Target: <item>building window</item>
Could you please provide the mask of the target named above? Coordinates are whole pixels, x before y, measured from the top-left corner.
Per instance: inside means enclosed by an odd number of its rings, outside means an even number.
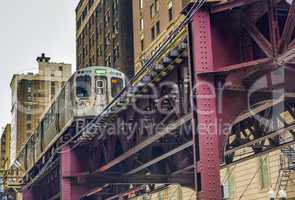
[[[27,101],[31,102],[32,100],[32,96],[30,95],[27,96]]]
[[[269,188],[270,184],[270,181],[268,167],[268,162],[267,157],[263,157],[259,159],[259,163],[260,175],[261,185],[261,189],[264,189]]]
[[[143,0],[139,0],[139,8],[142,9],[143,9]]]
[[[97,47],[97,55],[100,56],[102,55],[102,45],[99,45],[98,49]]]
[[[31,121],[32,119],[32,115],[31,114],[27,114],[26,121]]]
[[[113,6],[114,10],[117,10],[118,6],[118,0],[113,0]]]
[[[151,37],[153,41],[155,38],[155,28],[154,25],[151,29]]]
[[[119,58],[119,46],[116,46],[113,51],[114,62],[116,62]]]
[[[118,35],[119,25],[118,21],[116,21],[113,26],[113,31],[116,35],[117,33]]]
[[[30,130],[31,130],[32,126],[31,127],[31,123],[27,123],[26,126],[27,131]]]
[[[96,52],[97,56],[100,56],[100,46],[98,47],[97,48]]]
[[[144,49],[144,39],[142,37],[140,42],[141,46],[141,51],[145,50]]]
[[[105,15],[105,24],[108,25],[109,24],[110,16],[110,11],[107,11]]]
[[[227,168],[226,171],[226,175],[227,179],[224,185],[225,190],[227,194],[227,196],[231,197],[232,198],[234,196],[235,192],[235,178],[233,174],[233,170],[229,168]]]
[[[160,7],[159,0],[155,0],[155,7],[156,13],[159,13]]]
[[[54,95],[55,95],[55,82],[51,82],[51,94]]]
[[[153,4],[151,4],[150,9],[150,16],[152,19],[155,15],[155,5]]]
[[[165,189],[165,190],[158,193],[158,200],[163,200],[168,199],[168,189]]]
[[[32,92],[32,87],[30,86],[27,87],[27,92],[30,93]]]
[[[168,7],[168,16],[170,22],[173,18],[173,4],[172,0],[169,0]]]
[[[112,64],[112,58],[110,54],[108,57],[109,66],[113,65]]]
[[[32,105],[28,105],[27,108],[27,112],[28,114],[32,114]]]
[[[160,24],[159,20],[156,24],[156,30],[157,36],[160,32]]]
[[[100,12],[101,14],[101,9],[100,4],[99,4],[96,9],[95,12],[97,17],[98,15],[99,17]]]
[[[140,18],[140,30],[143,30],[144,26],[144,22],[143,18]]]
[[[88,13],[87,7],[83,10],[82,15],[82,21],[85,19]]]
[[[179,184],[177,187],[177,200],[182,200],[183,198],[183,194],[182,191],[183,193],[182,188]]]
[[[110,33],[107,33],[105,37],[105,48],[106,48],[110,45],[110,41],[111,37]]]
[[[106,66],[110,67],[111,65],[111,60],[112,62],[111,57],[111,55],[108,55],[105,61]]]
[[[91,8],[93,4],[94,0],[89,0],[88,3],[89,8]]]

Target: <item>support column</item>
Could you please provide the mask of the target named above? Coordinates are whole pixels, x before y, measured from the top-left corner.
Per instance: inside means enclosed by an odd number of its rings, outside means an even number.
[[[60,183],[61,200],[80,200],[80,197],[89,189],[87,186],[81,185],[77,185],[69,178],[68,177],[80,172],[83,171],[83,167],[86,163],[83,161],[86,156],[81,155],[76,152],[69,147],[65,147],[62,152],[60,158],[60,175],[61,185]]]
[[[214,77],[208,77],[197,72],[208,72],[213,71],[213,53],[212,46],[210,16],[208,10],[200,10],[193,18],[191,26],[191,40],[192,50],[191,54],[193,67],[192,68],[192,73],[195,81],[194,84],[194,93],[196,93],[195,110],[195,129],[197,133],[194,136],[195,145],[194,145],[196,157],[195,162],[195,179],[197,187],[198,199],[207,200],[220,200],[221,198],[220,170],[219,149],[219,143],[217,107],[217,97]]]
[[[27,188],[28,189],[26,189],[22,192],[23,200],[34,200],[34,196],[32,191]]]

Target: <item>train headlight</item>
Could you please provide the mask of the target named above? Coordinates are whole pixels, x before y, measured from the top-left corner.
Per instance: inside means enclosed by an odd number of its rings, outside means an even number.
[[[90,101],[86,100],[88,101],[79,101],[79,104],[77,104],[81,107],[86,107],[90,105]]]

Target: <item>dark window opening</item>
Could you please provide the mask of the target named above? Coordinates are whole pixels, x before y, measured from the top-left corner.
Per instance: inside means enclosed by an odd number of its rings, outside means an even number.
[[[89,8],[91,8],[94,2],[94,0],[89,0],[88,5],[89,3]]]
[[[156,24],[156,33],[159,34],[160,32],[160,24],[159,20]]]
[[[141,39],[141,51],[145,50],[144,49],[144,41],[145,40]]]
[[[168,13],[169,21],[172,21],[173,17],[173,11],[172,6],[168,9]]]
[[[27,130],[31,130],[32,127],[31,124],[27,124],[26,127]]]
[[[77,97],[82,98],[89,97],[91,94],[91,77],[88,75],[84,75],[86,76],[81,76],[77,77],[76,82],[77,85],[76,92]]]
[[[151,29],[151,37],[153,41],[155,38],[155,28],[153,26]]]

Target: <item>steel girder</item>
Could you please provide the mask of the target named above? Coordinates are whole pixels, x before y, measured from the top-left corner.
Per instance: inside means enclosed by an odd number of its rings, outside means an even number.
[[[62,157],[61,173],[63,189],[61,195],[63,199],[79,199],[84,192],[91,195],[100,193],[106,196],[123,193],[129,187],[116,185],[117,180],[111,182],[114,186],[106,184],[102,181],[98,182],[103,186],[91,188],[75,185],[72,181],[72,177],[83,177],[80,172],[95,173],[111,173],[116,172],[122,175],[129,173],[139,176],[147,172],[158,172],[153,167],[157,167],[170,174],[184,174],[195,169],[195,183],[201,183],[198,188],[201,199],[221,199],[218,180],[219,156],[218,148],[207,149],[206,142],[213,143],[220,148],[217,131],[213,129],[210,137],[206,138],[206,133],[201,131],[200,135],[193,134],[195,138],[178,137],[177,132],[171,130],[177,137],[167,135],[149,143],[144,144],[150,138],[146,129],[143,136],[136,133],[129,140],[119,137],[105,138],[92,144],[94,136],[85,137],[82,146],[88,145],[89,149],[83,154],[90,157],[86,163],[91,167],[83,167],[74,170],[68,165],[69,157],[75,156],[75,153]],[[293,62],[294,56],[294,38],[289,38],[293,26],[289,16],[286,23],[290,29],[285,28],[283,35],[278,37],[286,39],[277,41],[277,29],[276,22],[275,5],[268,4],[269,18],[272,23],[268,27],[271,31],[272,37],[266,36],[261,27],[252,21],[243,23],[248,35],[249,45],[247,50],[252,53],[254,57],[237,54],[240,50],[238,45],[241,41],[234,37],[237,34],[218,29],[227,23],[213,24],[220,16],[224,17],[221,21],[232,22],[234,17],[230,14],[246,9],[261,1],[255,0],[233,0],[225,3],[217,4],[212,7],[210,19],[208,10],[204,10],[196,15],[192,24],[196,31],[193,36],[198,40],[195,47],[190,46],[192,54],[196,63],[192,62],[192,75],[191,79],[208,82],[212,84],[222,80],[225,84],[229,80],[234,80],[234,85],[240,87],[242,81],[249,77],[244,73],[256,70],[264,73],[264,69],[272,70],[279,65]],[[150,72],[155,83],[159,84],[163,80],[171,80],[180,86],[181,94],[186,97],[177,102],[173,100],[172,88],[164,89],[159,92],[167,109],[182,101],[186,101],[190,94],[187,90],[186,80],[187,68],[178,66],[188,66],[187,55],[187,44],[183,44],[183,46],[167,52],[167,56],[160,62],[155,64]],[[165,119],[164,125],[172,125],[190,112],[185,112],[167,117],[163,115],[139,115],[133,112],[129,104],[123,114],[115,112],[127,107],[120,106],[125,102],[124,94],[112,109],[101,117],[102,121],[107,122],[120,117],[127,124],[132,124],[139,118],[143,116],[149,118],[151,124],[157,123]],[[226,100],[226,108],[228,115],[219,117],[219,113],[214,112],[209,115],[203,114],[194,114],[193,131],[197,123],[196,119],[205,122],[214,118],[222,119],[226,122],[232,122],[236,113],[245,107],[243,100],[244,96],[236,92],[234,99],[241,99],[241,104],[232,110],[229,96],[222,97]],[[134,96],[138,90],[146,91],[150,88],[143,87],[143,83],[147,85],[148,76],[143,79],[143,75],[139,82],[139,87],[135,87],[128,91],[128,95]],[[195,103],[203,109],[209,107],[216,111],[214,104],[216,100],[211,99],[207,102],[200,99],[193,99]],[[185,165],[170,169],[166,166],[175,164],[180,155],[188,160]],[[140,101],[140,108],[154,109],[154,102],[146,101]],[[271,151],[282,146],[277,146],[273,148],[255,152],[251,157],[257,156],[265,152]],[[206,96],[206,86],[197,89],[201,94]],[[233,22],[232,27],[240,33],[243,32]],[[234,45],[225,37],[228,35],[233,36]],[[85,160],[77,160],[72,165],[81,165]],[[160,155],[153,155],[153,148],[161,151]],[[207,159],[206,153],[212,154],[215,160]],[[207,57],[201,55],[201,51],[209,53]],[[190,140],[194,142],[194,151],[192,151]],[[204,143],[199,146],[199,135]],[[213,165],[212,169],[206,168],[208,163]],[[261,56],[260,52],[265,52],[267,57]],[[180,52],[184,52],[179,57],[174,55]],[[130,179],[124,182],[129,183],[135,181]],[[261,48],[253,51],[255,45]],[[287,145],[291,143],[286,142],[278,145]],[[224,11],[229,11],[226,15],[222,16]],[[278,55],[274,49],[279,47]],[[79,191],[73,196],[72,191]],[[292,8],[289,15],[292,19]],[[200,50],[201,46],[207,50]],[[118,148],[115,153],[113,147]],[[254,79],[251,76],[248,80]],[[221,48],[221,52],[216,51]],[[199,69],[205,67],[203,71]],[[242,88],[247,91],[247,87]],[[186,124],[181,122],[181,126]],[[204,174],[199,177],[199,173]],[[238,76],[239,81],[235,80]],[[283,41],[287,43],[282,45]],[[219,58],[228,58],[223,60]]]

